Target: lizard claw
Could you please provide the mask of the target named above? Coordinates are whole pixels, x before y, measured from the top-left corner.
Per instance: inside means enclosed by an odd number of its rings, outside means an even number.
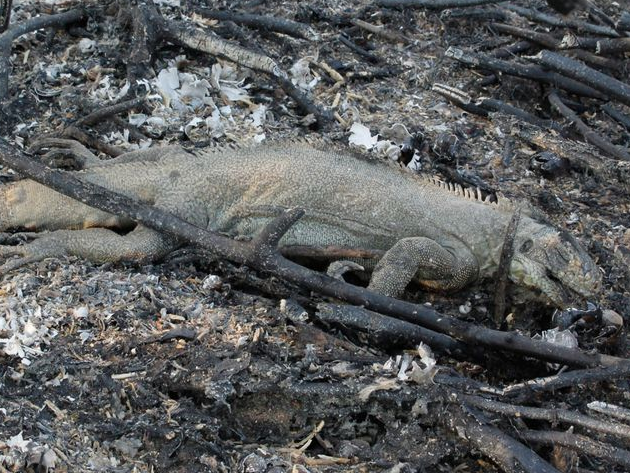
[[[339,260],[331,263],[327,270],[327,275],[339,280],[343,280],[343,276],[346,272],[353,271],[358,271],[362,272],[365,271],[365,268],[357,263],[351,261],[345,260]]]

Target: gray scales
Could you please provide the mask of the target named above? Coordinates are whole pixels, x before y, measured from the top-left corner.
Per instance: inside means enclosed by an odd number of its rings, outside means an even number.
[[[454,291],[497,272],[506,230],[516,207],[504,198],[497,203],[485,201],[474,191],[424,178],[396,166],[327,145],[295,141],[244,147],[209,148],[192,154],[179,147],[171,146],[127,153],[109,161],[101,161],[84,149],[85,169],[75,173],[86,180],[170,212],[198,226],[233,236],[250,237],[287,208],[303,207],[306,215],[282,238],[280,245],[326,245],[387,250],[382,259],[375,265],[369,288],[396,298],[412,279],[433,290]],[[86,206],[30,180],[22,180],[0,187],[0,231],[19,228],[43,233],[22,246],[0,245],[0,257],[9,258],[0,268],[0,273],[49,257],[75,255],[97,262],[161,258],[180,245],[173,238],[119,217]],[[514,253],[509,269],[509,280],[538,294],[554,305],[563,306],[576,295],[590,297],[600,291],[602,277],[599,269],[579,243],[568,234],[523,213],[514,238]],[[122,235],[112,230],[131,229]]]

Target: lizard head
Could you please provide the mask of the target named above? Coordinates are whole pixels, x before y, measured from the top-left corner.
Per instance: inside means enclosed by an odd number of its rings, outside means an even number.
[[[574,301],[576,295],[587,298],[595,295],[601,290],[602,276],[597,266],[577,240],[567,232],[558,230],[548,225],[542,224],[526,217],[521,220],[514,241],[514,252],[510,267],[509,276],[512,281],[521,286],[538,291],[554,305],[563,308]]]

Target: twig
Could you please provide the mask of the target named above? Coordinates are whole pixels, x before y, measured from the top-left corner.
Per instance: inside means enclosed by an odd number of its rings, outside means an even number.
[[[74,127],[90,126],[107,118],[143,105],[146,101],[146,97],[139,97],[100,108],[89,114],[77,120],[73,124]]]
[[[576,366],[593,366],[630,363],[630,361],[601,354],[593,354],[533,339],[514,332],[503,332],[482,327],[441,314],[427,306],[414,304],[378,294],[361,287],[355,286],[307,269],[286,259],[263,241],[255,245],[230,239],[219,234],[198,227],[161,209],[146,205],[92,183],[81,180],[77,175],[51,169],[17,151],[4,140],[0,138],[0,160],[19,173],[85,204],[113,214],[125,216],[148,227],[210,250],[219,256],[277,276],[300,285],[304,288],[416,324],[447,335],[473,345],[482,345],[535,357],[543,360]],[[286,212],[268,225],[269,229],[284,229],[301,218],[303,212],[295,209]],[[278,234],[264,229],[263,234],[273,235],[273,240],[278,239]]]
[[[374,63],[380,62],[380,58],[374,54],[361,47],[351,40],[343,33],[338,36],[339,41],[346,46],[359,55],[371,62]]]
[[[486,118],[488,115],[487,111],[474,103],[469,95],[457,88],[442,84],[437,83],[432,85],[432,91],[437,93],[445,98],[455,105],[469,112]]]
[[[612,463],[630,467],[630,451],[612,446],[605,443],[593,440],[585,436],[564,432],[557,432],[553,431],[545,432],[529,430],[519,432],[519,436],[523,439],[529,442],[555,446],[563,446],[581,453],[592,455]]]
[[[603,104],[601,107],[602,110],[612,118],[614,119],[620,124],[628,131],[630,131],[630,117],[624,114],[618,110],[613,108],[610,104]]]
[[[582,49],[565,50],[565,55],[572,58],[580,60],[592,66],[602,69],[607,69],[614,71],[622,70],[624,66],[622,62],[617,60],[601,56]]]
[[[613,381],[617,379],[626,378],[630,376],[630,365],[619,365],[600,368],[596,368],[568,371],[548,377],[538,378],[515,384],[509,386],[500,391],[500,395],[514,397],[529,393],[536,393],[559,390],[568,387],[575,387],[590,383]]]
[[[594,401],[587,404],[588,408],[594,411],[620,420],[626,422],[630,422],[630,409],[608,403],[598,401]],[[624,424],[627,428],[628,426]]]
[[[242,66],[258,71],[268,73],[275,77],[286,78],[287,74],[281,68],[272,58],[254,52],[232,43],[227,42],[210,31],[194,28],[186,27],[178,22],[172,21],[167,22],[162,18],[162,27],[166,29],[162,33],[166,39],[170,40],[179,45],[185,46],[197,51],[204,52],[212,55],[226,58]]]
[[[445,53],[445,56],[452,58],[466,65],[474,68],[491,70],[515,76],[534,80],[550,84],[555,87],[561,88],[575,94],[595,98],[605,99],[606,97],[601,92],[574,80],[556,73],[547,71],[540,67],[532,64],[527,65],[506,61],[482,54],[466,51],[453,47],[449,47]]]
[[[628,11],[623,11],[615,25],[615,28],[620,31],[626,31],[630,32],[630,12]]]
[[[504,0],[376,0],[376,5],[383,7],[401,7],[423,9],[442,10],[452,8],[459,8],[497,3],[499,3]]]
[[[507,228],[505,235],[495,280],[494,309],[494,319],[496,326],[500,326],[504,319],[506,304],[506,292],[511,261],[514,254],[514,240],[520,219],[521,214],[521,210],[517,209],[514,213]]]
[[[468,21],[473,20],[478,18],[484,21],[496,21],[503,22],[508,21],[508,14],[504,11],[498,8],[466,8],[462,9],[447,9],[440,13],[440,20],[446,22],[459,20]]]
[[[574,28],[578,30],[584,31],[604,36],[615,37],[619,37],[619,34],[614,29],[607,27],[569,18],[563,18],[553,15],[549,15],[536,10],[530,9],[509,3],[503,6],[509,10],[536,22],[545,23],[554,26],[566,28]]]
[[[544,50],[532,58],[532,59],[546,67],[586,84],[591,87],[619,100],[627,105],[630,105],[630,85],[620,81],[608,75],[595,70],[575,60],[553,52]]]
[[[554,49],[558,49],[567,50],[579,48],[586,49],[594,51],[596,47],[597,41],[601,38],[593,37],[581,37],[577,36],[571,32],[569,32],[564,35],[557,48],[551,48]]]
[[[395,43],[403,43],[405,44],[410,43],[408,39],[399,33],[388,30],[384,25],[375,25],[364,21],[360,19],[355,19],[350,20],[353,24],[367,31],[384,38]]]
[[[614,184],[620,192],[630,193],[630,180],[627,172],[629,167],[627,162],[608,159],[595,147],[584,141],[569,139],[547,130],[524,123],[517,127],[505,128],[504,132],[515,135],[533,149],[552,152],[558,156],[569,160],[573,169],[588,173],[594,177],[599,183]],[[497,116],[497,124],[502,125],[501,118]],[[600,210],[606,212],[605,208]],[[611,217],[615,214],[611,213]]]
[[[24,34],[46,27],[60,28],[65,27],[66,25],[80,21],[86,17],[86,12],[82,9],[75,9],[63,13],[32,18],[20,24],[12,26],[0,35],[0,101],[4,100],[8,94],[8,82],[11,69],[10,58],[12,41]]]
[[[0,33],[4,32],[7,28],[9,24],[10,20],[12,4],[12,0],[0,0]]]
[[[630,52],[630,38],[617,38],[613,39],[600,40],[597,42],[595,50],[597,54],[606,55],[606,54],[625,53]]]
[[[484,397],[461,394],[457,396],[465,403],[476,407],[485,411],[497,413],[514,417],[519,417],[540,420],[546,420],[553,423],[560,422],[579,426],[588,429],[620,437],[624,439],[630,439],[630,426],[623,424],[603,421],[578,412],[565,409],[552,408],[550,409],[515,405],[483,398]]]
[[[557,122],[540,118],[526,111],[497,99],[481,97],[476,103],[476,105],[489,112],[499,112],[502,114],[510,115],[515,117],[522,121],[535,125],[543,129],[551,129],[560,133],[564,132],[562,128]]]
[[[319,41],[321,36],[308,25],[283,18],[245,13],[235,13],[227,11],[212,10],[205,8],[195,8],[196,11],[206,18],[215,19],[222,21],[231,21],[238,24],[265,30],[269,30],[312,41]]]
[[[519,41],[508,46],[500,47],[494,50],[490,56],[498,59],[509,58],[513,57],[520,53],[530,50],[533,46],[531,42],[527,41]]]
[[[511,25],[499,23],[493,23],[489,25],[490,29],[503,33],[509,34],[518,38],[524,39],[551,49],[557,49],[559,42],[556,38],[549,34],[522,28]]]
[[[502,431],[475,418],[464,406],[451,404],[444,414],[445,422],[450,430],[467,441],[493,460],[507,473],[525,472],[530,473],[560,473],[556,469],[530,449]]]
[[[574,125],[584,137],[586,141],[592,144],[613,157],[625,161],[630,161],[630,154],[623,149],[615,145],[600,135],[596,133],[578,117],[576,113],[563,103],[556,91],[551,91],[548,97],[549,101],[554,108]]]

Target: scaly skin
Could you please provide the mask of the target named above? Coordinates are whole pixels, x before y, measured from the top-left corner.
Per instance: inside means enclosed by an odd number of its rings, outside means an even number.
[[[495,275],[506,231],[514,210],[510,205],[483,202],[461,188],[440,185],[384,163],[355,156],[352,152],[318,149],[303,142],[270,144],[240,149],[213,149],[192,155],[176,147],[131,153],[99,165],[92,165],[77,174],[92,182],[167,210],[197,225],[234,236],[253,236],[272,218],[285,208],[303,207],[307,214],[282,238],[281,245],[334,245],[388,250],[384,258],[375,266],[370,288],[389,295],[398,296],[412,277],[431,289],[456,290],[474,281]],[[30,261],[67,254],[77,255],[98,262],[135,258],[160,258],[177,246],[175,241],[153,230],[139,226],[124,237],[105,228],[130,227],[129,222],[83,205],[29,180],[23,180],[0,188],[0,229],[52,230],[22,247],[0,247],[0,256],[18,255],[22,258],[8,260],[1,269],[6,271]],[[553,304],[563,306],[569,299],[567,290],[588,297],[598,293],[602,274],[581,246],[566,234],[524,215],[516,231],[514,256],[509,273],[510,279],[519,285],[541,293]]]

